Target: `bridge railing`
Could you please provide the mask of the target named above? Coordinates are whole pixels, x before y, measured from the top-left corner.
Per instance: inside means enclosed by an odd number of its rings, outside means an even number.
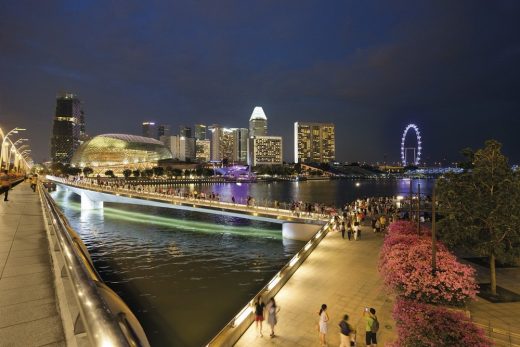
[[[60,302],[66,301],[67,305],[60,305],[60,309],[64,323],[67,345],[79,345],[125,347],[150,347],[145,333],[137,319],[121,298],[104,283],[95,269],[89,254],[81,239],[71,227],[53,200],[40,183],[38,188],[43,209],[50,236],[52,257],[55,269],[61,272],[61,276],[57,276],[57,291]]]
[[[243,198],[237,198],[235,203],[206,198],[200,196],[196,197],[162,193],[156,192],[150,192],[145,189],[141,190],[130,189],[119,186],[101,185],[91,182],[79,180],[75,181],[59,177],[47,176],[52,180],[66,184],[112,194],[123,193],[140,197],[153,198],[159,198],[172,203],[179,202],[202,203],[212,206],[219,206],[234,209],[240,209],[246,211],[266,212],[271,214],[284,215],[288,217],[295,217],[303,219],[327,221],[330,216],[325,213],[310,212],[290,209],[291,204],[282,202],[271,201],[266,199],[256,200],[252,203],[247,203],[247,200]]]
[[[273,298],[291,277],[305,260],[332,228],[333,218],[331,218],[326,224],[321,227],[299,252],[295,254],[287,264],[246,304],[206,346],[207,347],[230,347],[234,345],[253,322],[254,318],[255,304],[260,297],[264,303]]]

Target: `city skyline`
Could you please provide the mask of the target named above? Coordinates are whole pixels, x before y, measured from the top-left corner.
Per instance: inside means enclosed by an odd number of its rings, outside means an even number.
[[[6,3],[0,6],[0,27],[5,34],[0,40],[0,122],[4,128],[27,127],[36,162],[49,159],[53,112],[56,92],[62,90],[74,92],[84,103],[88,134],[117,133],[141,134],[136,125],[151,118],[158,124],[220,124],[231,127],[242,127],[253,106],[262,105],[270,116],[270,128],[285,139],[284,160],[292,162],[292,123],[297,122],[331,122],[337,126],[337,161],[399,162],[400,135],[407,124],[415,123],[422,129],[424,144],[423,160],[431,163],[446,159],[448,163],[459,158],[458,152],[465,147],[479,148],[487,138],[494,138],[504,144],[504,151],[514,164],[520,162],[520,140],[513,130],[520,126],[519,112],[520,72],[517,66],[520,25],[516,19],[520,4],[513,2],[494,2],[483,5],[479,2],[431,2],[404,4],[336,2],[327,7],[309,1],[305,5],[256,3],[246,6],[238,2],[219,7],[201,4],[105,5],[102,14],[97,3]]]

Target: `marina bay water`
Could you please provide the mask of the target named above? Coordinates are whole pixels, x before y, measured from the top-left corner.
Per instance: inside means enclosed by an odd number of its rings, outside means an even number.
[[[272,277],[305,243],[286,240],[281,237],[281,225],[238,218],[160,208],[106,203],[103,210],[81,211],[79,195],[60,189],[52,194],[74,228],[82,238],[90,252],[96,268],[106,283],[122,297],[139,319],[153,346],[201,346],[208,342]],[[232,195],[239,199],[253,196],[258,200],[277,200],[281,202],[300,201],[314,201],[340,206],[358,197],[373,196],[406,195],[410,186],[407,180],[336,180],[322,181],[289,182],[198,185],[178,187],[182,189],[220,193],[222,200],[230,200]],[[417,184],[421,183],[421,190],[429,194],[434,181],[415,181],[411,184],[417,189]]]
[[[294,201],[317,202],[339,207],[351,202],[356,199],[364,197],[408,195],[412,185],[412,193],[416,195],[420,187],[421,195],[431,195],[434,179],[368,179],[364,180],[344,179],[337,180],[313,180],[294,182],[246,183],[193,184],[177,188],[186,191],[195,191],[209,193],[213,192],[218,193],[223,201],[230,201],[233,196],[238,200],[246,201],[248,195],[254,197],[260,205],[266,201],[271,202],[290,202]]]

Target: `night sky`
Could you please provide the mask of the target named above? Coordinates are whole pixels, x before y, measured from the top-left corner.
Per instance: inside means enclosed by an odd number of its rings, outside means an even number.
[[[147,120],[171,124],[176,131],[179,124],[216,123],[231,127],[246,127],[254,106],[263,106],[269,121],[269,134],[284,136],[285,161],[293,161],[293,121],[326,121],[336,123],[337,159],[343,161],[398,161],[401,133],[408,123],[417,123],[423,132],[424,159],[430,162],[457,159],[460,148],[481,146],[486,139],[495,138],[504,144],[504,150],[514,163],[520,162],[520,1],[289,1],[47,1],[0,0],[0,127],[26,126],[36,161],[48,160],[50,153],[50,137],[56,92],[64,90],[76,93],[84,103],[88,133],[92,135],[115,132],[141,134],[140,123]]]

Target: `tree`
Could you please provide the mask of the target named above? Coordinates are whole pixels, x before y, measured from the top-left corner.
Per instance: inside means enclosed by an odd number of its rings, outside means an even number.
[[[153,169],[145,169],[144,171],[144,175],[142,176],[145,176],[149,178],[153,176],[154,172]]]
[[[87,177],[94,172],[92,168],[88,167],[84,167],[83,170],[83,174]]]
[[[53,174],[53,175],[57,175],[57,176],[61,175],[64,171],[65,167],[63,163],[59,163],[59,162],[57,163],[53,163],[51,166],[51,170]]]
[[[82,171],[80,168],[74,167],[67,167],[65,171],[66,171],[66,174],[73,176],[79,175]]]
[[[126,170],[123,170],[123,174],[126,180],[127,179],[131,176],[132,173],[132,170],[128,169],[124,169]]]
[[[168,178],[172,178],[173,176],[173,170],[171,166],[167,166],[165,170],[165,172]]]
[[[506,158],[501,152],[501,144],[493,140],[485,142],[485,147],[475,152],[473,160],[473,167],[460,174],[450,174],[438,181],[437,190],[441,213],[444,217],[439,223],[439,230],[441,238],[449,245],[473,251],[489,258],[491,290],[492,295],[496,295],[496,282],[495,261],[501,261],[506,262],[511,261],[520,254],[520,182],[519,176],[515,175]]]
[[[109,170],[105,171],[105,176],[109,176],[113,178],[115,177],[114,172],[112,170]]]
[[[163,176],[164,174],[164,168],[159,166],[153,168],[153,172],[155,176]]]
[[[140,172],[137,168],[136,170],[132,171],[133,176],[137,178],[138,177],[140,176]]]

